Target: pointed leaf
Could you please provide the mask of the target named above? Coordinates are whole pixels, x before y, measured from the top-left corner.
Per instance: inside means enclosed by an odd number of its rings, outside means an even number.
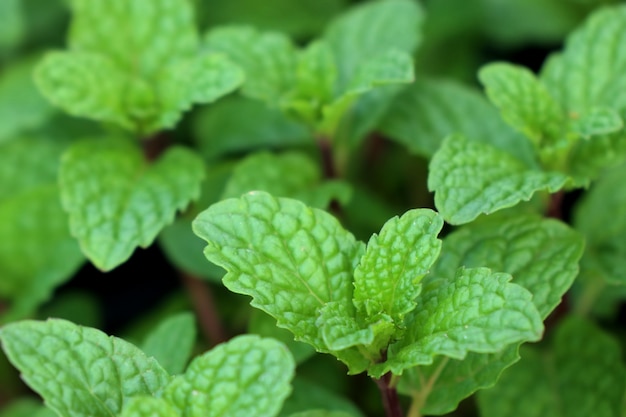
[[[483,266],[496,271],[505,272],[513,276],[513,282],[524,287],[533,294],[533,303],[544,319],[548,316],[561,301],[561,298],[571,286],[578,273],[578,263],[583,251],[584,243],[580,235],[564,224],[558,221],[528,214],[524,215],[503,213],[499,215],[489,216],[459,228],[444,239],[442,253],[431,274],[432,277],[452,276],[458,267],[472,268]]]
[[[131,397],[139,395],[160,395],[170,378],[155,360],[147,357],[136,346],[117,338],[108,336],[96,329],[81,327],[64,320],[52,319],[44,322],[36,321],[23,321],[5,325],[0,331],[0,340],[9,360],[19,369],[25,382],[43,397],[46,404],[60,415],[106,417],[119,414]]]
[[[592,415],[599,417],[613,417],[620,416],[623,409],[623,397],[626,386],[626,369],[623,363],[619,343],[611,337],[593,325],[579,318],[570,317],[560,325],[555,336],[552,353],[543,353],[529,348],[522,352],[522,360],[516,365],[505,372],[495,388],[479,392],[478,399],[482,417],[504,417],[524,415],[530,417],[550,416],[561,417],[579,417]]]
[[[182,373],[188,360],[189,360],[196,338],[196,329],[194,316],[190,313],[181,313],[170,317],[159,324],[145,339],[141,347],[146,354],[155,358],[168,373],[173,375]]]
[[[291,391],[290,382],[294,374],[295,364],[289,352],[283,344],[271,339],[265,339],[250,335],[236,337],[193,360],[184,375],[175,378],[166,389],[164,398],[172,404],[181,415],[190,417],[245,416],[272,417],[277,415],[284,400]]]
[[[364,248],[351,234],[344,230],[336,219],[326,212],[308,207],[296,200],[275,197],[263,192],[251,192],[238,199],[228,199],[213,205],[199,215],[193,223],[194,232],[208,243],[204,253],[210,261],[229,271],[222,281],[232,291],[252,296],[252,305],[265,311],[277,319],[278,325],[291,331],[300,340],[309,343],[321,351],[328,351],[316,324],[319,308],[332,301],[350,305],[352,296],[352,272]]]
[[[535,341],[540,338],[543,330],[541,319],[531,300],[531,294],[521,286],[510,283],[511,276],[503,273],[494,273],[484,267],[475,269],[459,269],[454,279],[442,279],[430,282],[423,290],[414,313],[407,321],[407,331],[404,338],[392,347],[387,363],[374,367],[373,374],[380,375],[390,370],[395,374],[401,374],[404,369],[423,364],[427,365],[433,362],[435,356],[444,355],[456,359],[464,359],[468,352],[491,353],[498,352],[508,345],[523,341]]]
[[[411,152],[430,158],[440,146],[444,139],[452,134],[462,134],[470,139],[489,143],[501,150],[509,152],[523,160],[532,163],[534,157],[531,144],[521,138],[519,134],[502,121],[494,107],[476,90],[468,86],[447,80],[427,79],[421,77],[411,85],[405,88],[394,100],[378,125],[382,131],[392,139],[408,147]]]
[[[97,267],[103,270],[110,270],[128,259],[137,246],[148,247],[163,227],[173,221],[176,211],[184,208],[190,200],[198,198],[204,170],[203,165],[197,156],[184,148],[171,147],[153,166],[148,166],[137,147],[128,142],[109,139],[86,141],[76,144],[64,155],[60,173],[61,195],[64,208],[69,214],[72,234],[78,238],[83,251]]]
[[[394,217],[385,224],[378,235],[374,234],[368,242],[366,251],[354,273],[354,303],[360,315],[365,321],[380,314],[388,315],[397,328],[402,328],[405,315],[414,309],[421,289],[420,282],[439,255],[441,243],[437,236],[443,226],[443,220],[436,212],[426,209],[408,211],[400,218]]]
[[[435,192],[435,204],[445,219],[452,224],[462,224],[473,220],[482,213],[489,213],[512,206],[523,200],[529,200],[535,192],[542,190],[554,192],[563,187],[569,178],[557,172],[544,172],[530,168],[511,155],[488,145],[467,139],[459,135],[454,135],[447,138],[431,161],[428,182],[429,189]]]

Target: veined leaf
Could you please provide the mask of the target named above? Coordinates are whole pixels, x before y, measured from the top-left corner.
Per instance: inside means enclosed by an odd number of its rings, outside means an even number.
[[[284,400],[291,391],[290,382],[294,374],[295,364],[287,348],[281,343],[271,339],[264,339],[251,335],[245,335],[236,337],[193,360],[184,374],[175,378],[167,387],[163,396],[182,415],[190,417],[216,417],[226,415],[236,417],[250,416],[273,417],[277,415]]]
[[[130,398],[139,395],[160,395],[171,378],[155,360],[147,357],[136,346],[117,338],[108,336],[96,329],[81,327],[61,319],[51,319],[45,322],[33,321],[16,322],[4,326],[0,331],[0,338],[4,350],[12,364],[19,369],[25,382],[43,397],[47,405],[60,415],[107,417],[119,414]]]
[[[176,147],[171,148],[149,168],[138,148],[129,142],[106,139],[80,142],[71,147],[63,157],[60,174],[61,195],[64,208],[69,213],[71,232],[79,240],[82,250],[97,267],[103,270],[110,270],[126,260],[137,246],[148,247],[163,227],[173,221],[176,211],[185,208],[190,200],[198,198],[200,191],[200,183],[204,173],[203,164],[196,155],[185,149]]]
[[[123,409],[119,417],[180,417],[180,415],[174,407],[167,401],[161,398],[142,396],[138,396],[130,399],[127,405]]]
[[[551,353],[527,349],[522,352],[522,360],[516,365],[507,370],[494,388],[479,392],[478,399],[482,417],[504,417],[524,415],[530,417],[542,417],[548,415],[558,417],[579,417],[593,415],[599,417],[613,417],[620,416],[623,409],[623,397],[626,386],[626,369],[623,364],[619,343],[611,337],[590,323],[575,317],[570,317],[561,324],[556,333]]]
[[[365,246],[342,228],[336,219],[326,212],[308,207],[299,201],[275,197],[263,192],[251,192],[238,199],[228,199],[213,205],[199,215],[193,223],[194,232],[208,243],[204,253],[210,261],[229,271],[222,281],[232,291],[252,296],[252,305],[265,311],[277,319],[278,325],[288,329],[300,340],[305,341],[321,351],[328,351],[316,323],[319,308],[332,301],[351,307],[352,291],[352,273]]]
[[[498,210],[512,206],[523,200],[529,200],[535,192],[542,190],[554,192],[563,187],[568,181],[568,176],[555,172],[544,172],[530,168],[510,154],[476,141],[471,141],[460,135],[453,135],[446,139],[431,161],[428,182],[429,189],[435,192],[435,204],[445,220],[453,224],[462,224],[473,220],[483,213],[488,214]]]
[[[435,356],[442,355],[457,359],[464,359],[468,352],[493,353],[500,351],[508,345],[525,341],[535,341],[540,338],[543,330],[541,319],[531,300],[533,296],[522,287],[509,282],[512,276],[502,273],[494,273],[485,268],[467,269],[460,268],[454,278],[443,278],[429,282],[423,290],[413,314],[407,318],[407,330],[403,339],[391,346],[387,362],[374,366],[370,371],[371,375],[378,376],[390,371],[397,375],[402,374],[403,370],[418,365],[427,365],[432,363]]]

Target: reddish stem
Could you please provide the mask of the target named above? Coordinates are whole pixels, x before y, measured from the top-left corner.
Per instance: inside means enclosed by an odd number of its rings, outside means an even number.
[[[200,279],[190,274],[183,272],[179,273],[182,282],[188,293],[194,307],[200,326],[201,331],[206,339],[213,345],[221,343],[227,340],[227,338],[218,314],[213,295],[208,285]]]
[[[391,385],[392,374],[388,372],[379,379],[374,380],[380,390],[386,417],[403,417],[403,412],[401,408],[397,391],[395,387]]]

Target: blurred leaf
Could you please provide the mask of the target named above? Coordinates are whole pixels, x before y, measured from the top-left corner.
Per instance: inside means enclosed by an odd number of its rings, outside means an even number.
[[[149,356],[154,357],[165,370],[171,375],[182,374],[190,358],[196,337],[196,325],[194,317],[191,313],[186,312],[173,315],[164,320],[148,334],[140,348]]]
[[[0,4],[0,17],[2,15],[3,23],[0,27],[0,59],[3,58],[15,49],[17,45],[21,42],[25,32],[24,16],[23,15],[20,0],[3,0]]]
[[[296,377],[293,382],[293,392],[286,400],[279,416],[284,417],[288,416],[293,417],[297,416],[302,417],[363,417],[363,413],[352,403],[347,399],[339,395],[335,392],[320,384],[312,382],[302,377]],[[317,409],[326,411],[308,411]]]

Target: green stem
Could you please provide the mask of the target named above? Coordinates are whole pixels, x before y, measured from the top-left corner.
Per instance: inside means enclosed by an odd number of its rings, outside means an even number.
[[[374,379],[380,391],[385,411],[386,417],[403,417],[403,412],[401,408],[397,391],[394,384],[392,384],[392,375],[389,371],[379,379]]]
[[[425,383],[422,383],[421,389],[417,392],[413,394],[413,400],[407,417],[422,417],[421,410],[424,406],[426,401],[432,390],[435,383],[439,377],[441,373],[449,361],[449,357],[443,357],[440,362],[435,371]]]

